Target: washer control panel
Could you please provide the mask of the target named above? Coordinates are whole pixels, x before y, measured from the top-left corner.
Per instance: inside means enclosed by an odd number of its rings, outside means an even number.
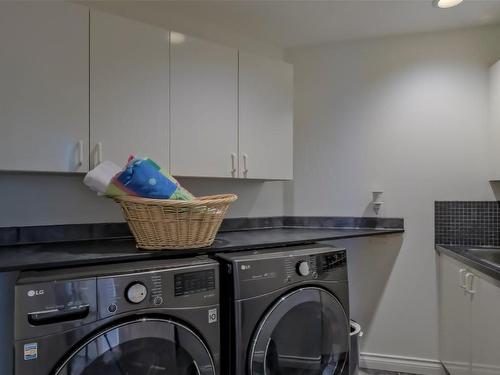
[[[99,265],[76,268],[39,271],[22,271],[15,285],[15,307],[16,311],[15,334],[16,339],[25,339],[31,337],[39,337],[68,330],[125,313],[149,309],[156,313],[160,309],[179,309],[217,305],[219,301],[219,266],[217,262],[204,257],[195,257],[187,259],[177,259],[122,263],[111,265]]]
[[[164,270],[97,278],[98,306],[98,317],[102,318],[130,311],[147,308],[189,307],[198,305],[202,306],[216,303],[218,277],[215,266],[211,265],[203,267],[185,267],[184,269]]]

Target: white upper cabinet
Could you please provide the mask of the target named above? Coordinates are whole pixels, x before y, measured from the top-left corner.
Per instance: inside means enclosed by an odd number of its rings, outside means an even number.
[[[181,176],[218,177],[237,177],[238,130],[237,126],[238,66],[237,50],[185,35],[171,32],[171,174]]]
[[[78,5],[61,2],[0,2],[0,170],[46,171],[61,172],[82,172],[88,170],[89,84],[89,56],[88,9]]]
[[[169,32],[165,30],[127,19],[93,10],[90,16],[91,75],[90,136],[90,156],[91,168],[103,160],[110,160],[120,165],[124,165],[130,153],[149,157],[168,170],[169,160]]]
[[[282,62],[240,52],[239,57],[239,142],[240,164],[240,177],[260,179],[281,179],[285,180],[293,178],[293,72],[292,65]]]
[[[500,61],[499,61],[490,67],[489,81],[489,126],[488,130],[489,150],[489,166],[490,180],[500,182],[500,149],[499,145],[500,141]]]
[[[235,49],[102,12],[66,2],[20,2],[0,2],[0,170],[64,172],[86,172],[103,160],[110,160],[122,166],[130,154],[150,157],[177,176],[291,180],[293,172],[293,81],[292,66],[284,62],[242,53]]]

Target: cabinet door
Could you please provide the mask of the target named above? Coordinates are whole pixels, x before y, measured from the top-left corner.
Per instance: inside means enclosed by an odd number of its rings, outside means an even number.
[[[472,375],[496,375],[500,374],[500,282],[492,279],[485,275],[474,276],[474,282],[472,287],[475,292],[473,296],[472,309]]]
[[[471,321],[471,300],[470,296],[462,286],[462,279],[461,275],[465,276],[466,269],[459,263],[453,259],[445,255],[440,255],[440,321],[440,359],[451,375],[471,375],[471,343],[470,339]]]
[[[83,172],[88,170],[89,84],[89,54],[88,9],[78,5],[61,2],[0,2],[0,124],[1,128],[0,145],[0,170],[44,171],[61,172]]]
[[[292,179],[293,175],[293,70],[290,64],[240,52],[239,57],[239,129],[240,177],[262,179]]]
[[[91,124],[90,128],[91,150],[91,166],[95,165],[101,160],[110,160],[120,165],[124,165],[130,153],[150,157],[163,167],[168,168],[169,154],[169,32],[165,30],[127,19],[97,11],[91,11]]]
[[[237,54],[236,50],[177,33],[172,33],[171,56],[171,174],[182,176],[217,177],[237,177],[237,172],[237,69]]]
[[[500,60],[490,67],[489,78],[489,125],[488,130],[489,166],[490,180],[496,181],[500,181],[500,149],[498,145],[500,141],[500,67]]]

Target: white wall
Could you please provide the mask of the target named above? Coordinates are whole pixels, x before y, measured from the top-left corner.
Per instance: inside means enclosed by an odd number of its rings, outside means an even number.
[[[0,226],[19,226],[123,221],[118,205],[111,201],[98,197],[82,184],[83,175],[19,173],[10,173],[0,172]],[[220,193],[236,193],[240,197],[231,207],[227,217],[283,216],[283,183],[278,181],[270,182],[224,180],[220,179],[182,179],[181,182],[196,195],[204,195]],[[171,14],[161,15],[154,11],[155,3],[143,5],[144,9],[152,8],[146,14],[149,22],[167,29],[171,28],[215,42],[273,58],[282,59],[283,50],[268,44],[252,40],[209,23],[204,24]],[[82,2],[81,3],[120,15],[134,17],[139,2]]]
[[[0,227],[15,226],[115,222],[123,221],[119,205],[107,198],[99,197],[83,184],[83,174],[0,173]],[[205,195],[223,193],[237,193],[239,198],[231,207],[227,217],[242,217],[279,216],[283,214],[283,182],[240,181],[209,179],[193,179],[179,179],[182,184],[196,195]]]
[[[487,147],[488,69],[500,56],[500,26],[460,31],[395,37],[308,47],[287,51],[287,59],[294,63],[295,81],[295,140],[294,181],[285,187],[285,213],[291,215],[375,215],[370,207],[371,190],[383,189],[385,204],[381,212],[384,216],[405,218],[406,232],[400,245],[397,240],[380,239],[343,241],[351,248],[352,314],[364,324],[366,333],[361,351],[392,356],[408,356],[434,360],[438,358],[437,325],[436,257],[433,244],[433,204],[435,200],[494,200],[494,195],[489,184]]]

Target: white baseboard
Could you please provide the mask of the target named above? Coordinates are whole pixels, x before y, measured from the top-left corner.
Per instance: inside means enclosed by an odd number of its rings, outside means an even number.
[[[363,368],[390,371],[426,375],[447,375],[439,361],[435,360],[421,358],[398,356],[384,355],[372,353],[360,353],[360,367]]]

